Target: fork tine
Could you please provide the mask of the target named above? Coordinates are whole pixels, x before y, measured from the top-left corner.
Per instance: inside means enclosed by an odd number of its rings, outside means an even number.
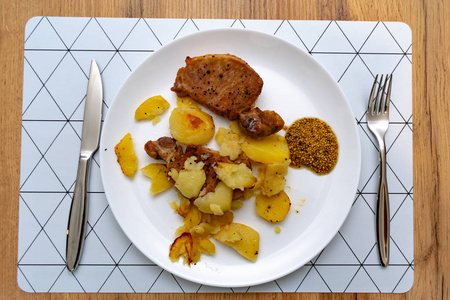
[[[368,109],[367,113],[369,114],[373,114],[374,109],[373,104],[374,95],[375,93],[375,89],[377,85],[378,74],[377,74],[374,81],[370,95],[368,105]]]
[[[389,78],[389,83],[388,87],[387,94],[385,102],[384,111],[386,114],[389,113],[389,109],[390,99],[392,83],[393,78],[393,74],[391,74]]]
[[[374,107],[374,113],[376,114],[380,114],[381,112],[381,104],[383,96],[384,90],[384,86],[382,85],[383,81],[383,75],[384,77],[383,73],[380,78],[380,84],[379,84],[376,96]]]

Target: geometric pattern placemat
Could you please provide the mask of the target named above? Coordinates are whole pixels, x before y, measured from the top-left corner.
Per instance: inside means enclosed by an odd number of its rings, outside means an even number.
[[[17,278],[20,288],[28,292],[71,292],[92,293],[115,292],[157,293],[252,292],[351,292],[402,293],[408,291],[413,283],[414,264],[413,251],[412,104],[412,38],[410,29],[405,23],[391,22],[307,21],[291,20],[129,19],[97,18],[34,17],[28,21],[25,32],[22,131]],[[113,217],[104,193],[100,177],[98,153],[94,157],[88,190],[89,198],[88,226],[83,254],[79,268],[73,275],[65,267],[65,243],[68,214],[75,181],[90,60],[96,58],[102,74],[104,91],[103,118],[122,83],[141,62],[162,46],[175,39],[200,30],[229,27],[251,29],[275,35],[297,46],[311,55],[328,70],[342,89],[351,105],[360,135],[362,154],[361,174],[357,192],[348,218],[331,243],[318,255],[303,267],[287,276],[266,284],[241,288],[216,288],[190,282],[168,273],[142,255],[123,233]],[[375,228],[375,202],[379,168],[376,144],[367,127],[365,115],[368,96],[375,74],[394,73],[389,131],[386,136],[391,219],[391,243],[390,264],[386,269],[380,266],[376,245]]]

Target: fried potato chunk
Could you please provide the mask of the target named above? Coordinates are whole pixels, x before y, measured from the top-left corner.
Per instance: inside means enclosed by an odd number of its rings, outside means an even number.
[[[288,196],[283,190],[277,194],[270,197],[260,194],[256,196],[255,203],[257,214],[264,219],[272,223],[278,223],[284,220],[290,209],[291,204]]]
[[[197,108],[189,106],[181,106],[173,110],[169,119],[170,132],[174,139],[183,144],[190,145],[202,145],[208,143],[213,137],[215,133],[215,127],[213,119],[210,115]]]
[[[172,186],[167,177],[167,168],[165,164],[152,163],[140,169],[143,174],[151,179],[151,183],[150,192],[152,196],[159,194],[171,188]]]
[[[286,186],[286,181],[285,176],[287,175],[290,162],[290,160],[288,160],[284,163],[268,164],[263,167],[264,173],[264,179],[262,183],[261,189],[261,193],[269,197],[277,194],[284,190],[285,184]]]
[[[289,149],[286,140],[282,135],[274,134],[263,138],[256,138],[246,137],[244,141],[241,146],[244,153],[248,158],[256,162],[267,164],[279,163],[283,163],[289,159]]]
[[[128,177],[133,178],[136,171],[138,167],[137,162],[137,157],[134,148],[132,138],[130,133],[127,133],[115,147],[115,153],[117,157],[118,162],[124,175]]]
[[[254,176],[252,171],[247,165],[243,163],[239,164],[233,163],[227,163],[219,162],[215,168],[215,171],[219,179],[223,181],[226,185],[232,189],[237,189],[244,190],[244,188],[250,188],[254,185],[256,181],[256,177]]]
[[[213,237],[217,240],[231,247],[237,251],[241,255],[245,258],[253,262],[255,262],[258,256],[259,250],[259,233],[250,227],[246,225],[238,223],[232,223],[223,227],[222,227],[220,231],[216,234]]]
[[[154,96],[149,98],[146,100],[136,109],[135,114],[135,120],[157,120],[160,118],[156,119],[154,118],[158,116],[161,114],[170,107],[170,105],[162,96],[158,95],[159,96]]]

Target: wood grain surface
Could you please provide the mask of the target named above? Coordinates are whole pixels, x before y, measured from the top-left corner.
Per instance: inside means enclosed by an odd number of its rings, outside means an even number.
[[[450,299],[450,262],[449,258],[450,190],[450,102],[449,81],[450,55],[450,6],[447,0],[307,0],[302,1],[286,0],[233,0],[181,0],[31,0],[0,0],[1,23],[0,28],[0,115],[1,133],[0,156],[0,299],[191,299],[379,299]],[[321,20],[400,21],[410,25],[413,35],[413,109],[414,127],[413,131],[414,187],[414,249],[415,279],[413,287],[408,293],[395,295],[377,294],[183,294],[28,294],[20,290],[17,284],[17,252],[22,99],[24,28],[28,18],[41,15],[58,16],[175,18],[282,19]]]

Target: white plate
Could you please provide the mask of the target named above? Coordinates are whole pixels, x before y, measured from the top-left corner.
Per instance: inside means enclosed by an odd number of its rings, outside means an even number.
[[[360,144],[354,116],[348,103],[340,88],[326,70],[309,55],[291,44],[273,36],[247,30],[221,29],[200,32],[174,41],[157,51],[147,59],[133,72],[120,89],[109,110],[103,127],[100,150],[101,173],[106,195],[113,213],[124,232],[138,249],[152,261],[173,274],[188,280],[207,285],[227,287],[249,286],[266,282],[279,278],[297,269],[310,261],[331,241],[347,217],[355,196],[360,170]],[[150,180],[138,171],[132,180],[122,174],[114,152],[114,147],[127,132],[132,134],[140,168],[154,161],[146,155],[143,146],[150,139],[154,140],[162,136],[169,136],[168,121],[170,110],[163,115],[162,121],[155,125],[150,122],[138,122],[134,120],[134,111],[143,101],[151,96],[160,94],[168,100],[172,108],[176,106],[176,95],[170,91],[178,69],[185,65],[185,57],[202,55],[209,53],[231,53],[247,61],[264,80],[262,93],[256,103],[258,107],[277,111],[288,125],[300,118],[310,116],[321,118],[332,127],[337,136],[340,147],[338,163],[330,175],[318,176],[305,169],[290,169],[287,178],[287,191],[292,203],[291,209],[286,219],[279,225],[281,232],[277,234],[274,230],[275,225],[263,220],[256,215],[253,200],[244,201],[244,207],[235,212],[235,221],[249,225],[260,233],[260,255],[255,263],[247,261],[231,249],[215,241],[217,253],[213,256],[203,255],[200,262],[190,267],[179,262],[174,263],[168,258],[169,247],[175,237],[174,232],[183,220],[170,208],[169,203],[177,198],[174,191],[169,191],[152,198],[149,192]],[[229,122],[212,114],[217,128],[224,126],[228,127]],[[208,146],[218,148],[213,140]]]

